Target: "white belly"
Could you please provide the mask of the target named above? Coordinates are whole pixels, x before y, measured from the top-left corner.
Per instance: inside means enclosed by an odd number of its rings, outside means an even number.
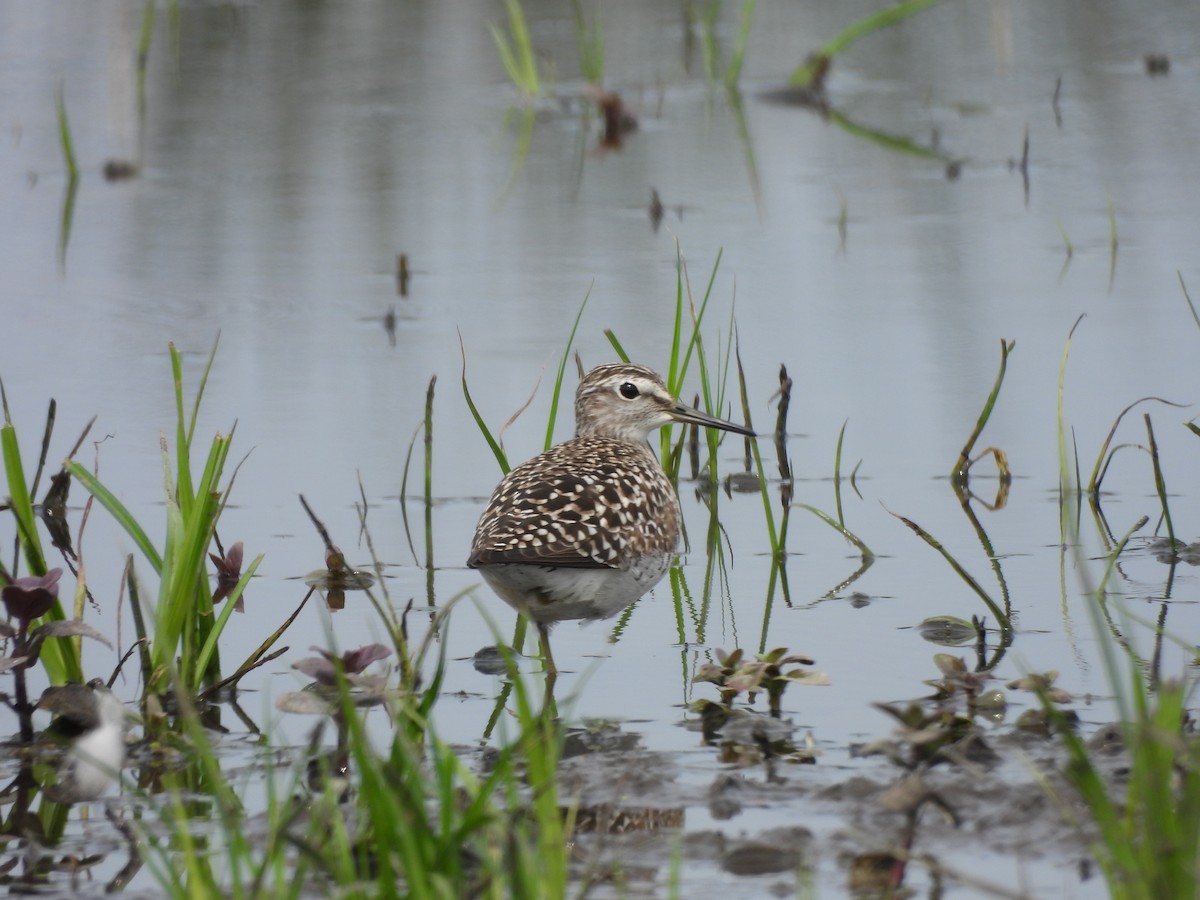
[[[480,572],[495,592],[520,612],[536,622],[549,623],[567,620],[584,620],[608,618],[622,611],[657,584],[670,567],[671,555],[642,558],[627,569],[553,567],[524,564],[500,564],[481,567]]]

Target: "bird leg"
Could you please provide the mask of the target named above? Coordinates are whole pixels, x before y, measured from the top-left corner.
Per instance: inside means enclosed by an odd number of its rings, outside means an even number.
[[[549,638],[549,624],[540,622],[537,625],[543,655],[546,674],[548,678],[552,678],[556,676],[557,672],[557,668],[554,662],[551,650]]]

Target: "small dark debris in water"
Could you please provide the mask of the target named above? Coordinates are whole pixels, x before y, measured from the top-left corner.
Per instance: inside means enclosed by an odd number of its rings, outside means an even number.
[[[664,206],[658,192],[655,188],[651,188],[651,198],[648,210],[653,232],[657,233],[661,224],[664,214]]]
[[[477,651],[472,658],[473,668],[482,674],[491,675],[504,675],[507,671],[507,663],[498,646],[493,645],[484,647]]]
[[[392,348],[396,346],[396,313],[394,307],[390,307],[382,319],[382,323],[389,340],[389,344]]]
[[[863,608],[870,605],[871,599],[868,595],[861,592],[855,591],[847,598],[851,606],[856,609]]]
[[[962,169],[962,161],[958,160],[951,160],[946,164],[945,171],[945,176],[948,181],[956,181],[960,177]]]
[[[617,93],[604,91],[596,86],[589,86],[589,95],[596,104],[603,117],[604,131],[601,141],[601,147],[608,149],[619,149],[622,145],[625,136],[637,130],[638,124],[636,116],[631,112]]]
[[[408,257],[406,253],[399,253],[396,257],[396,278],[398,294],[402,297],[407,297],[410,274],[408,261]]]
[[[109,182],[115,182],[135,178],[141,171],[136,163],[125,160],[111,159],[105,162],[102,170],[104,179]]]
[[[1152,54],[1145,54],[1144,60],[1145,68],[1147,75],[1154,77],[1165,76],[1169,74],[1170,70],[1170,62],[1169,57],[1165,54]]]
[[[1030,142],[1028,125],[1026,126],[1023,140],[1022,155],[1019,161],[1012,158],[1008,159],[1008,168],[1010,172],[1015,171],[1021,173],[1026,206],[1028,206],[1030,191],[1029,166]]]

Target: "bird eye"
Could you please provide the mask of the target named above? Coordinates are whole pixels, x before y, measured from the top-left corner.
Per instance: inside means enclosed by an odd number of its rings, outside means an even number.
[[[631,400],[639,396],[639,390],[632,382],[625,382],[620,386],[619,391],[622,396],[626,399]]]

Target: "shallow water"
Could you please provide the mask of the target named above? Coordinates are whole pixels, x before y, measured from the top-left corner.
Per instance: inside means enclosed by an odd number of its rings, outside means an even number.
[[[1181,293],[1200,291],[1195,242],[1199,8],[1131,3],[947,3],[857,44],[836,60],[829,100],[848,120],[882,134],[903,136],[963,163],[956,180],[943,164],[891,150],[811,111],[764,100],[806,53],[872,4],[758,5],[742,81],[744,127],[720,85],[706,80],[698,26],[674,2],[605,4],[606,87],[620,91],[640,127],[619,150],[601,150],[598,123],[582,101],[569,9],[545,2],[525,5],[539,53],[556,62],[557,99],[539,102],[528,153],[520,158],[520,98],[503,76],[487,27],[501,8],[370,2],[333,6],[184,4],[176,34],[162,13],[156,24],[140,118],[135,63],[141,4],[0,2],[0,246],[7,261],[0,371],[26,454],[33,454],[49,397],[60,402],[53,460],[95,413],[101,476],[151,522],[162,516],[158,433],[173,426],[167,341],[186,351],[193,386],[217,332],[222,335],[198,434],[228,429],[237,420],[234,457],[250,451],[222,522],[225,543],[246,541],[247,554],[267,553],[246,612],[221,650],[226,663],[243,659],[304,595],[297,578],[321,564],[322,546],[295,498],[304,493],[343,548],[359,564],[369,561],[357,543],[359,477],[397,606],[413,598],[419,609],[466,592],[446,635],[451,663],[438,728],[456,742],[478,740],[500,683],[468,660],[493,638],[482,609],[508,634],[513,615],[462,565],[483,500],[500,476],[464,405],[460,339],[478,407],[495,429],[541,388],[530,409],[504,433],[510,459],[541,448],[550,379],[585,295],[577,346],[586,365],[608,360],[611,327],[634,360],[666,366],[678,246],[699,297],[720,252],[705,338],[710,353],[727,340],[731,310],[759,431],[769,431],[781,363],[794,380],[789,446],[799,501],[834,513],[833,454],[844,421],[843,475],[861,460],[857,486],[841,488],[846,522],[880,557],[854,584],[838,588],[859,566],[856,551],[805,510],[792,510],[787,577],[768,607],[769,548],[758,495],[720,497],[729,579],[680,623],[665,583],[636,606],[616,643],[609,623],[560,626],[553,636],[572,717],[616,717],[653,753],[675,753],[691,784],[706,785],[725,767],[682,726],[683,703],[716,692],[688,682],[713,648],[788,646],[814,656],[830,688],[791,687],[784,709],[823,755],[816,766],[786,771],[789,781],[883,766],[848,758],[849,743],[888,735],[891,723],[869,706],[926,695],[938,650],[913,629],[930,614],[980,615],[987,610],[938,555],[893,517],[920,522],[994,594],[993,571],[946,478],[998,372],[1001,338],[1016,340],[1000,399],[979,445],[1006,452],[1016,477],[1005,507],[975,508],[1003,568],[1017,636],[996,674],[1059,670],[1059,684],[1080,696],[1109,694],[1073,555],[1060,553],[1057,377],[1068,332],[1074,331],[1062,397],[1085,479],[1117,413],[1148,395],[1191,404],[1200,372],[1200,331]],[[1141,411],[1151,412],[1178,536],[1194,540],[1193,499],[1199,494],[1191,411],[1153,405],[1126,417],[1118,441],[1146,443]],[[287,635],[291,648],[241,698],[252,717],[272,721],[272,698],[304,680],[287,667],[329,632],[342,648],[380,635],[364,604],[328,617],[311,605]],[[1173,571],[1136,546],[1117,573],[1131,611],[1152,620],[1171,578],[1168,626],[1187,641],[1197,632],[1195,569]],[[398,498],[408,444],[424,413],[425,387],[436,374],[431,580],[425,568],[423,509],[410,499],[416,557],[408,550]],[[1104,511],[1118,537],[1140,516],[1159,517],[1149,457],[1135,449],[1118,453],[1105,484]],[[110,600],[87,616],[111,634],[122,556],[131,549],[94,513],[85,545],[93,592]],[[65,179],[53,102],[61,81],[82,174],[63,241]],[[680,486],[693,543],[682,570],[699,603],[706,519],[690,483]],[[688,831],[723,826],[732,835],[805,816],[787,804],[723,824],[689,808]],[[993,882],[1043,867],[1004,853],[979,863]],[[109,158],[140,160],[141,176],[106,184],[99,171]],[[1029,132],[1029,194],[1011,165]],[[820,882],[835,894],[845,877],[827,853]],[[1165,52],[1170,75],[1149,78],[1143,55]],[[646,211],[652,187],[668,208],[656,232]],[[1164,648],[1163,672],[1181,673],[1191,656]],[[731,4],[718,31],[723,53],[738,28]],[[408,296],[397,296],[397,253],[410,260]],[[89,648],[88,664],[106,674],[115,664],[110,652]],[[282,735],[301,742],[310,722],[285,718]],[[1104,701],[1080,710],[1090,725],[1112,717]],[[1148,659],[1150,634],[1134,624],[1125,628]],[[740,447],[727,441],[725,472],[740,470]],[[1086,555],[1103,555],[1085,512]],[[1076,896],[1100,890],[1094,882],[1069,885]],[[382,320],[395,309],[395,345]],[[972,483],[990,501],[995,482]]]

